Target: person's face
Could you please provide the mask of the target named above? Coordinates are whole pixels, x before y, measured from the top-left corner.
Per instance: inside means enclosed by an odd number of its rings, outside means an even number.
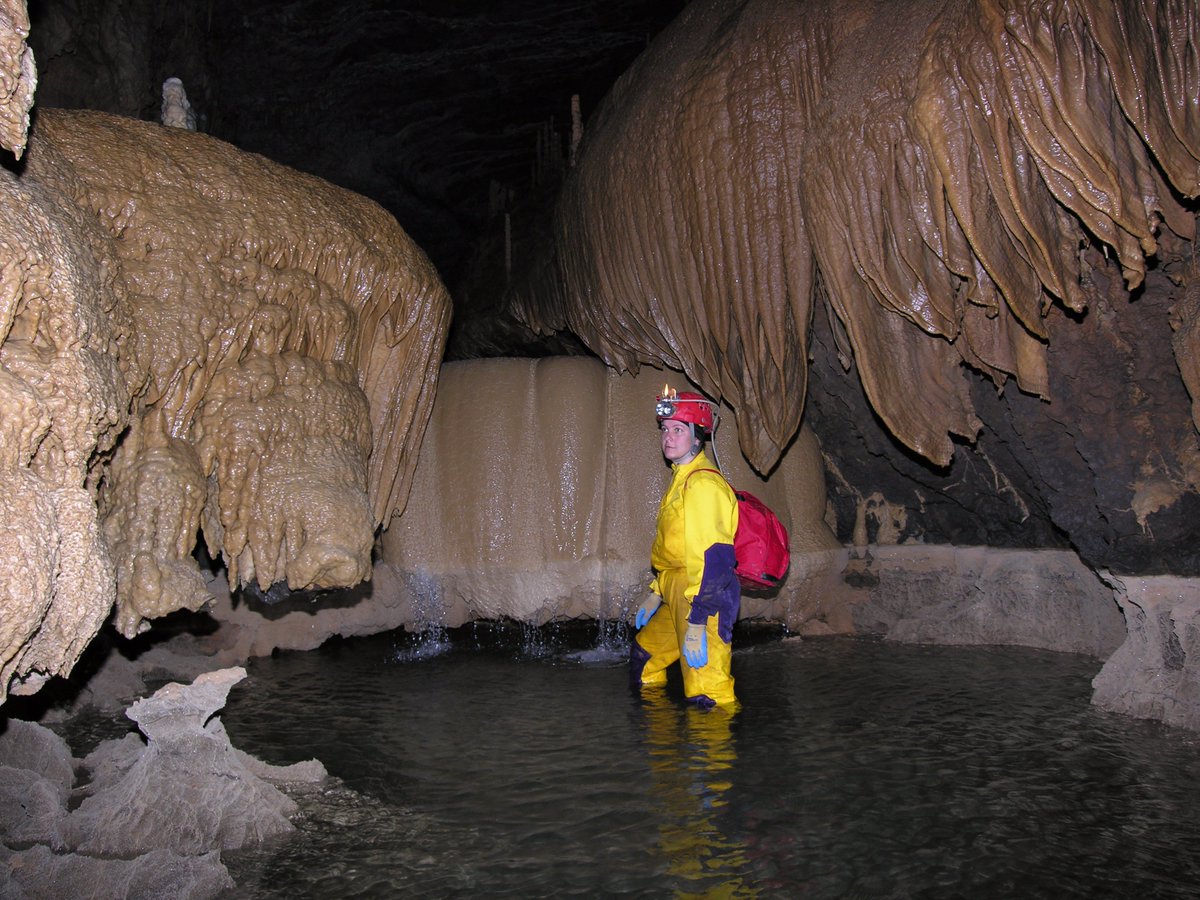
[[[672,463],[680,464],[689,460],[693,454],[693,441],[690,429],[687,423],[673,419],[665,419],[661,424],[661,431],[662,451],[665,458]]]

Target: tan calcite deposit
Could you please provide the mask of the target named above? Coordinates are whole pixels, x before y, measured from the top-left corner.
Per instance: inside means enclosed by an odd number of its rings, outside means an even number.
[[[375,530],[404,505],[433,396],[449,318],[449,298],[430,263],[389,214],[366,199],[200,134],[96,113],[40,110],[22,177],[0,171],[0,480],[0,667],[0,700],[10,684],[30,690],[47,675],[67,672],[116,602],[115,626],[129,637],[172,610],[199,607],[211,598],[192,555],[201,533],[211,554],[224,559],[232,582],[305,589],[350,586],[370,576]]]
[[[659,501],[671,474],[662,457],[653,411],[654,399],[667,379],[679,390],[689,387],[678,374],[646,369],[637,376],[620,376],[593,359],[568,358],[532,360],[480,360],[445,364],[435,407],[421,452],[409,507],[382,536],[383,560],[399,571],[426,621],[454,625],[475,619],[505,617],[537,623],[573,616],[625,617],[649,586],[649,556]],[[736,424],[728,409],[715,441],[728,477],[772,506],[790,528],[792,548],[803,569],[806,554],[823,555],[838,545],[823,521],[825,502],[824,475],[817,444],[806,429],[767,481],[753,474],[738,449]],[[793,593],[815,589],[799,572],[783,593],[786,603]]]
[[[16,158],[20,158],[25,148],[29,123],[29,112],[32,105],[37,79],[34,55],[26,43],[30,25],[25,0],[0,0],[0,145],[12,152]]]
[[[48,676],[68,672],[108,615],[114,596],[114,567],[97,516],[95,493],[106,454],[128,422],[129,390],[116,361],[130,326],[121,305],[122,289],[114,275],[116,262],[102,233],[59,193],[0,172],[0,352],[0,699],[16,674],[13,691],[34,691]]]
[[[589,126],[557,213],[555,259],[520,303],[523,317],[541,331],[569,329],[619,371],[647,364],[681,368],[710,395],[722,397],[737,410],[742,448],[757,470],[768,472],[799,427],[805,403],[808,334],[812,315],[831,317],[845,368],[855,367],[873,408],[896,437],[939,466],[949,463],[955,435],[973,438],[981,426],[968,393],[964,365],[1046,397],[1048,315],[1055,304],[1079,312],[1088,304],[1079,250],[1094,235],[1119,262],[1129,289],[1139,285],[1162,226],[1190,239],[1195,220],[1175,196],[1200,193],[1199,21],[1193,0],[1064,0],[1052,4],[1027,0],[920,0],[898,6],[877,0],[696,0],[619,81]],[[1195,330],[1184,320],[1174,351],[1182,366],[1200,352]]]

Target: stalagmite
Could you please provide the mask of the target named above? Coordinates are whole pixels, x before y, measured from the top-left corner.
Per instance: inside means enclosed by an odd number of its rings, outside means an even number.
[[[577,161],[578,148],[583,136],[583,125],[579,94],[573,94],[571,100],[571,117],[572,123],[569,154],[569,167],[574,168]]]
[[[196,116],[189,101],[184,87],[181,80],[175,76],[165,80],[162,87],[162,102],[160,120],[162,125],[196,131]]]

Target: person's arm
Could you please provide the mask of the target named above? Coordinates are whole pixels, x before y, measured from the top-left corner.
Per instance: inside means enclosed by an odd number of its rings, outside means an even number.
[[[733,621],[740,596],[735,575],[734,535],[736,528],[736,501],[722,476],[716,473],[698,472],[689,478],[684,493],[685,560],[687,579],[685,595],[692,603],[688,619],[690,624],[704,624],[711,615],[720,615],[719,628],[723,639],[730,640]]]

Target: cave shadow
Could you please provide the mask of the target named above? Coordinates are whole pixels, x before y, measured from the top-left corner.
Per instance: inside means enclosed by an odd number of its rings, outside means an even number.
[[[231,602],[234,608],[243,605],[271,622],[293,613],[315,615],[321,610],[353,607],[370,599],[373,594],[373,580],[349,588],[303,591],[290,591],[284,582],[277,582],[264,592],[253,582],[230,591]]]
[[[193,555],[202,572],[211,580],[222,580],[229,594],[231,606],[236,610],[240,605],[272,622],[295,612],[312,615],[323,609],[352,607],[370,599],[373,594],[373,581],[366,581],[352,587],[319,590],[295,591],[288,588],[286,582],[276,582],[264,591],[254,582],[236,587],[229,582],[228,571],[222,560],[209,555],[204,541],[198,539]],[[373,553],[373,565],[377,554]]]
[[[117,631],[111,614],[85,649],[69,674],[53,676],[34,694],[26,696],[10,694],[0,708],[0,734],[4,731],[10,718],[36,722],[56,719],[60,714],[71,719],[93,704],[86,703],[88,691],[94,686],[93,680],[116,654],[132,663],[155,647],[181,635],[201,637],[217,632],[219,623],[205,611],[194,612],[186,609],[176,611],[155,620],[151,629],[130,639],[124,637]],[[150,687],[148,680],[143,677],[143,681]],[[165,681],[174,680],[164,675]]]

